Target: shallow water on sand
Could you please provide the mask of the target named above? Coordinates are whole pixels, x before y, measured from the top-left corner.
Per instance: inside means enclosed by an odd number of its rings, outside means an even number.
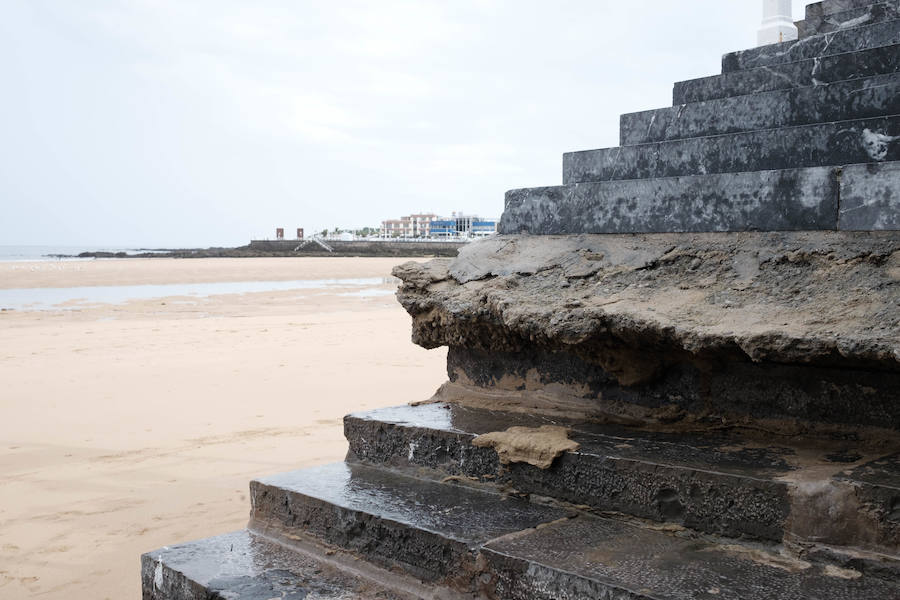
[[[372,278],[356,278],[280,281],[251,281],[173,284],[39,288],[0,289],[0,309],[11,310],[47,310],[63,308],[77,308],[83,305],[98,304],[119,304],[130,301],[179,296],[187,296],[201,298],[216,295],[276,291],[307,290],[320,290],[334,288],[359,288],[349,294],[361,296],[372,296],[393,293],[389,290],[373,289],[381,286],[394,284],[400,281],[392,277],[376,277]]]

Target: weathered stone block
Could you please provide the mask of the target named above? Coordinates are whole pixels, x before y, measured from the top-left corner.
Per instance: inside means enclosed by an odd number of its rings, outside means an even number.
[[[819,15],[797,22],[798,33],[800,38],[823,34],[845,29],[900,19],[900,2],[896,0],[890,0],[825,15]]]
[[[843,230],[900,230],[900,161],[881,164],[852,165],[844,168],[841,178],[841,196],[839,218],[839,228]],[[878,138],[872,139],[873,151],[881,152],[884,144],[897,143],[900,137],[896,137],[892,142]]]
[[[327,600],[358,598],[362,600],[400,600],[405,598],[369,581],[360,580],[333,567],[247,531],[240,531],[207,539],[166,547],[147,553],[141,557],[142,600],[205,600],[213,598],[231,598],[243,600],[302,600],[308,598]]]
[[[595,181],[642,179],[754,171],[790,169],[900,160],[900,116],[894,115],[876,118],[796,126],[593,150],[565,153],[563,157],[563,185]]]
[[[806,18],[826,16],[833,14],[850,10],[863,8],[874,3],[874,0],[823,0],[823,1],[811,3],[806,5],[805,12]]]
[[[807,169],[616,181],[608,181],[508,191],[506,195],[505,207],[500,227],[501,233],[557,234],[742,231],[816,230],[836,228],[838,186],[834,170],[830,168]]]
[[[546,527],[526,535],[489,544],[483,552],[490,567],[498,576],[499,597],[511,600],[553,600],[591,598],[605,598],[617,600],[656,600],[660,598],[740,600],[763,597],[785,600],[852,600],[900,597],[900,587],[874,578],[861,578],[858,572],[841,570],[763,551],[754,551],[735,545],[719,545],[705,541],[645,529],[609,519],[578,518]]]
[[[399,407],[346,416],[345,431],[353,457],[371,464],[414,469],[423,467],[452,476],[476,477],[482,481],[508,485],[522,492],[555,498],[605,511],[614,511],[663,522],[672,522],[706,532],[735,537],[747,536],[778,541],[782,538],[790,507],[788,483],[774,479],[793,470],[785,459],[788,449],[750,447],[737,436],[720,435],[705,436],[647,431],[581,420],[475,408],[457,404],[432,404],[418,407]],[[546,423],[570,429],[569,438],[581,446],[556,459],[547,470],[520,463],[501,466],[495,451],[471,445],[476,436],[517,427],[533,427]]]
[[[674,83],[673,100],[674,105],[773,90],[794,88],[868,77],[897,72],[900,68],[900,45],[893,44],[859,52],[853,52],[729,73]]]
[[[900,74],[893,73],[870,78],[845,81],[831,84],[748,94],[622,115],[620,121],[620,142],[622,146],[757,130],[876,117],[900,113]]]
[[[887,45],[900,43],[900,21],[894,20],[831,33],[724,54],[722,61],[722,72],[725,73],[800,61],[868,49]]]
[[[565,517],[567,511],[530,503],[520,499],[455,485],[425,481],[361,465],[339,463],[272,476],[251,482],[252,507],[250,529],[289,542],[291,535],[302,533],[359,554],[371,562],[387,568],[398,568],[424,581],[447,581],[459,578],[458,585],[468,588],[474,567],[472,552],[491,539]]]

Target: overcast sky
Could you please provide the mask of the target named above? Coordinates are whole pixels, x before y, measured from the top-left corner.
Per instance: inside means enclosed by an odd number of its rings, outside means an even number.
[[[327,1],[283,0],[0,0],[0,244],[147,246],[240,245],[253,236],[273,236],[275,227],[360,227],[414,212],[465,212],[499,217],[505,189],[560,183],[562,152],[617,145],[618,114],[671,105],[672,82],[717,73],[723,52],[753,47],[763,0],[559,0]],[[794,18],[800,19],[805,1],[794,0]]]

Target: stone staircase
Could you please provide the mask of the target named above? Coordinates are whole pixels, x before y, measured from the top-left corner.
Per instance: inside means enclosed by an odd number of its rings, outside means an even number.
[[[245,531],[147,552],[141,559],[144,600],[402,598],[801,600],[900,599],[900,390],[888,341],[897,337],[900,298],[889,274],[860,295],[889,299],[881,311],[889,330],[830,346],[819,358],[790,358],[823,342],[823,334],[771,340],[772,365],[739,364],[707,377],[672,377],[652,388],[634,388],[628,365],[587,372],[578,359],[557,353],[534,367],[511,342],[514,329],[534,346],[547,345],[551,334],[531,327],[526,316],[503,322],[455,296],[428,304],[412,292],[434,298],[448,285],[447,267],[435,264],[406,269],[401,299],[414,316],[443,306],[451,316],[413,331],[417,344],[452,346],[447,366],[454,384],[481,385],[488,402],[438,401],[348,415],[344,422],[349,449],[346,461],[251,481],[251,519]],[[671,247],[694,243],[693,232],[833,232],[815,251],[856,272],[890,266],[900,242],[887,231],[900,229],[900,3],[827,0],[808,6],[798,40],[725,55],[722,75],[675,84],[675,106],[621,116],[621,148],[568,153],[563,157],[563,186],[508,191],[500,238],[491,242],[487,267],[468,257],[450,270],[456,285],[491,303],[482,281],[515,291],[520,278],[563,269],[562,278],[546,284],[546,295],[571,293],[595,275],[605,259],[609,272],[634,274],[628,285],[642,293],[654,281],[630,266],[643,251],[677,261]],[[510,404],[497,371],[523,372],[518,389],[529,388],[548,371],[556,388],[583,388],[617,410],[591,414],[560,404],[553,410]],[[753,387],[759,378],[759,396],[717,393],[734,405],[753,405],[737,420],[706,409],[703,418],[689,420],[666,402],[704,403],[698,388]],[[583,314],[590,295],[611,294],[611,275],[549,317],[568,343],[591,342],[591,353],[608,355],[611,346],[585,338],[567,323]],[[675,353],[633,325],[615,336],[642,338],[631,362],[644,365],[647,352],[682,354],[705,344],[699,331]],[[576,247],[546,271],[536,256],[549,249],[535,234],[560,234]],[[697,246],[709,257],[723,255],[722,247],[749,243],[746,233],[722,233]],[[672,237],[637,239],[625,251],[614,234],[588,248],[588,234],[656,233]],[[807,237],[765,233],[769,249],[754,252],[776,256],[775,246],[806,247]],[[798,270],[811,263],[810,253],[794,250],[774,262]],[[713,344],[703,364],[734,354],[730,346]],[[795,308],[797,296],[778,290],[768,299]],[[738,274],[748,270],[742,258],[725,258]],[[472,328],[472,338],[456,333],[454,318]],[[639,404],[656,410],[654,420],[639,419]],[[476,328],[488,322],[509,339]],[[693,263],[686,271],[715,279]],[[817,423],[804,428],[798,414]],[[813,289],[800,278],[794,288]]]
[[[893,20],[900,17],[900,8],[894,1],[883,1],[878,3],[864,2],[859,3],[847,2],[819,3],[807,5],[805,19],[796,23],[800,40],[807,37]]]
[[[543,234],[801,230],[867,230],[900,228],[900,201],[896,192],[900,154],[900,77],[900,22],[896,15],[900,2],[852,6],[848,3],[811,5],[807,15],[824,15],[830,23],[853,23],[862,13],[867,17],[860,26],[821,33],[807,28],[802,39],[724,55],[722,75],[675,83],[673,107],[621,116],[620,147],[567,153],[563,158],[563,186],[508,191],[501,232]]]

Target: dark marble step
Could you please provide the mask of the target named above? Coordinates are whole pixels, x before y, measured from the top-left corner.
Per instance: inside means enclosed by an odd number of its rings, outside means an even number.
[[[677,105],[768,91],[804,87],[900,72],[900,45],[893,44],[858,52],[852,52],[816,59],[812,59],[683,81],[674,83],[673,94],[673,105]]]
[[[718,545],[688,536],[645,529],[610,519],[580,517],[551,525],[523,535],[490,543],[482,551],[488,566],[496,578],[496,595],[505,600],[616,599],[626,600],[756,600],[767,598],[782,600],[883,600],[900,598],[900,585],[852,571],[784,557],[770,550],[734,545]]]
[[[861,26],[893,20],[900,19],[900,0],[890,0],[825,15],[815,16],[795,23],[798,28],[798,34],[801,39],[808,37]]]
[[[469,580],[476,551],[487,541],[564,517],[569,513],[560,509],[534,504],[520,499],[455,485],[422,480],[358,464],[338,463],[273,476],[251,482],[251,529],[288,542],[297,535],[307,535],[355,553],[373,563],[391,569],[398,568],[424,581],[453,583],[456,587],[469,588],[478,583]]]
[[[896,160],[900,159],[900,115],[889,116],[761,130],[567,153],[563,154],[563,184],[618,180],[628,180],[724,173],[803,168]]]
[[[836,230],[859,231],[900,229],[898,210],[900,206],[900,170],[894,161],[829,167],[716,174],[648,179],[593,182],[507,191],[499,231],[504,234],[526,233],[544,235],[595,233],[627,233]]]
[[[245,530],[193,542],[166,547],[144,554],[141,559],[142,600],[208,600],[217,599],[262,600],[345,599],[351,598],[389,600],[410,599],[410,595],[399,595],[371,582],[357,579],[332,567],[323,564],[305,554],[292,551],[278,544]]]
[[[805,8],[805,18],[807,19],[825,16],[850,10],[864,8],[877,2],[877,0],[825,0],[807,4]]]
[[[838,225],[839,229],[849,231],[891,230],[900,230],[900,162],[885,163],[851,167],[843,169],[840,187],[840,196]]]
[[[727,73],[788,63],[874,48],[887,45],[900,43],[900,20],[893,20],[816,36],[725,54],[722,59],[722,72]]]
[[[369,463],[403,469],[413,467],[512,486],[519,491],[662,522],[671,522],[699,531],[731,537],[748,537],[778,541],[788,532],[798,539],[829,542],[840,545],[871,543],[900,550],[900,526],[893,522],[894,502],[900,506],[900,459],[885,448],[884,455],[859,450],[858,442],[830,443],[809,447],[778,437],[767,443],[734,431],[710,431],[699,433],[649,431],[568,419],[480,409],[450,404],[437,404],[414,407],[396,407],[345,416],[345,432],[352,456]],[[471,445],[476,435],[518,427],[536,427],[553,424],[570,430],[569,438],[581,445],[579,449],[562,454],[547,470],[519,462],[502,467],[494,450]],[[852,518],[857,531],[844,534],[839,496],[851,490],[859,503],[848,509],[881,515],[868,523]],[[803,491],[806,487],[829,491],[832,502],[828,515],[815,515],[816,506]]]
[[[649,233],[658,232],[765,231],[833,230],[837,228],[839,189],[836,170],[829,167],[806,169],[717,174],[653,179],[596,182],[508,191],[505,197],[505,209],[501,219],[500,232],[506,234]]]
[[[772,91],[713,100],[621,115],[620,120],[620,141],[622,146],[757,130],[873,117],[900,113],[900,74],[895,73],[869,78],[838,82],[826,85]]]

